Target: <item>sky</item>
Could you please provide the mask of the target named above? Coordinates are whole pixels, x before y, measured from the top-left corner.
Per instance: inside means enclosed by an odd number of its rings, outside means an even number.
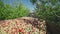
[[[29,10],[34,10],[34,7],[36,6],[32,5],[33,4],[29,1],[31,0],[23,0],[24,5],[28,7],[29,8],[31,9]]]
[[[32,5],[33,4],[29,1],[31,0],[22,0],[23,5],[29,8],[31,12],[33,9],[34,11],[34,7],[36,6]],[[9,0],[10,4],[16,0]],[[7,0],[4,0],[4,3],[7,3]],[[20,0],[16,1],[19,3],[20,3]]]

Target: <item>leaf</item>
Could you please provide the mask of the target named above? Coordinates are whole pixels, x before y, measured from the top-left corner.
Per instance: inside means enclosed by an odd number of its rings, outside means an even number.
[[[18,34],[21,34],[21,32],[18,32]]]

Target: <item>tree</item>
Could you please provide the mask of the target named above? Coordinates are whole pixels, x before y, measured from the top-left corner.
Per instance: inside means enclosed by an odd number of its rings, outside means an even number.
[[[0,18],[1,16],[0,20],[2,17],[3,19],[2,12],[4,8],[4,5],[3,0],[0,0]]]
[[[54,21],[57,25],[59,21],[60,24],[60,6],[59,2],[58,4],[59,0],[30,0],[34,6],[35,5],[36,5],[35,12],[35,16],[36,14],[37,18],[41,19],[40,18],[50,21]]]
[[[26,7],[21,3],[18,5],[14,6],[14,3],[12,6],[8,3],[9,4],[4,4],[4,2],[2,1],[0,1],[0,20],[11,19],[17,18],[25,16],[27,16],[29,12],[29,9]],[[8,1],[7,0],[7,2],[8,2]]]

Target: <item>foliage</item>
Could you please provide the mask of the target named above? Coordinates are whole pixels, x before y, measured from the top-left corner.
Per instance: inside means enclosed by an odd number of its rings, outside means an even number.
[[[30,10],[26,7],[22,5],[24,4],[20,3],[21,4],[14,6],[9,5],[11,4],[3,4],[3,1],[1,1],[0,4],[0,20],[8,19],[12,19],[24,16],[27,16],[29,11]]]
[[[41,18],[51,21],[53,21],[58,24],[58,21],[60,24],[59,20],[60,22],[60,5],[59,0],[37,0],[35,1],[31,0],[34,6],[35,4],[36,6],[35,11],[35,15],[40,19]]]

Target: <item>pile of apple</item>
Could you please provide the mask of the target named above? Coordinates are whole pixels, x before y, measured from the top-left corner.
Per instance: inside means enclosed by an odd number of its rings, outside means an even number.
[[[28,22],[28,24],[25,20],[18,18],[16,19],[6,20],[2,20],[0,26],[0,34],[40,34],[39,28],[34,27],[31,23],[34,23],[32,22]]]

